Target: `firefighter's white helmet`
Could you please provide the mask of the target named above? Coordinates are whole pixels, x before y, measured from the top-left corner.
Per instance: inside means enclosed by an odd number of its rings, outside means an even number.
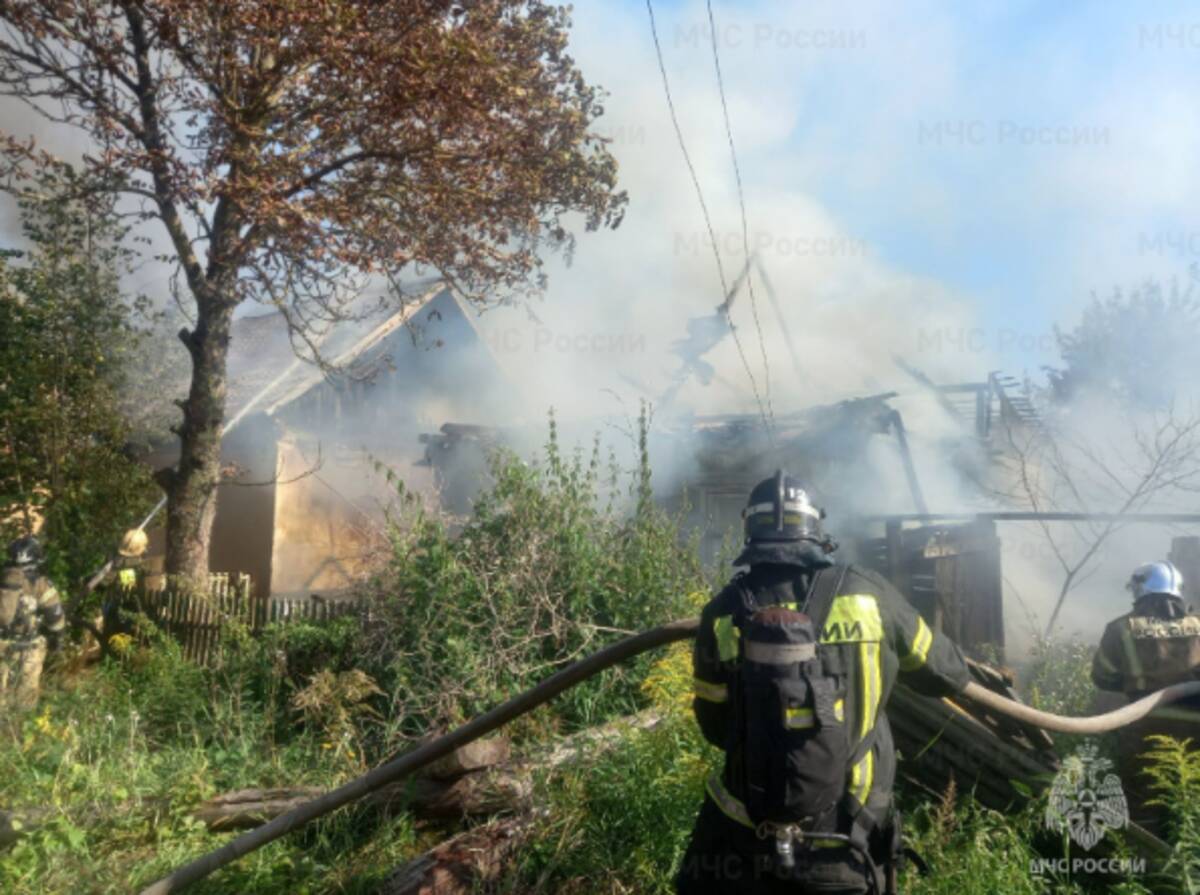
[[[1135,569],[1128,584],[1135,600],[1154,594],[1164,594],[1182,598],[1183,576],[1171,562],[1162,561],[1144,564]]]

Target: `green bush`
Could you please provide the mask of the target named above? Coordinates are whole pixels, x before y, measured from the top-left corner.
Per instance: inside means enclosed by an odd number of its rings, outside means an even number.
[[[1096,646],[1078,640],[1049,638],[1038,636],[1035,640],[1021,677],[1029,702],[1042,710],[1058,714],[1081,715],[1089,710],[1096,691],[1091,679],[1092,659]]]
[[[694,546],[680,541],[678,522],[655,507],[650,496],[650,472],[645,450],[646,420],[643,416],[640,467],[623,477],[610,462],[607,478],[602,473],[598,444],[589,455],[562,456],[553,420],[542,463],[528,465],[509,453],[497,453],[492,461],[493,486],[476,501],[473,514],[454,535],[443,521],[419,512],[394,529],[394,558],[373,586],[377,601],[369,649],[380,681],[392,695],[391,715],[404,719],[406,735],[456,724],[498,704],[569,662],[594,651],[614,639],[689,613],[686,595],[706,585]],[[550,718],[570,728],[593,724],[639,707],[638,685],[648,666],[646,659],[614,670],[567,693],[557,701]],[[620,496],[625,495],[633,510],[621,512]]]
[[[905,835],[914,848],[929,864],[929,874],[920,876],[911,865],[902,874],[903,890],[932,895],[969,895],[973,893],[1004,893],[1014,895],[1039,895],[1046,892],[1073,893],[1077,891],[1069,886],[1057,888],[1031,872],[1031,863],[1040,856],[1029,841],[1031,833],[1040,828],[1038,809],[1032,806],[1019,816],[1008,817],[982,807],[969,798],[959,798],[952,787],[936,804],[922,801],[905,821]]]
[[[1091,680],[1092,657],[1095,651],[1094,645],[1075,639],[1048,638],[1038,635],[1034,641],[1027,664],[1020,675],[1026,700],[1035,707],[1047,712],[1075,717],[1091,714],[1097,690]],[[1085,737],[1057,734],[1054,739],[1056,752],[1062,757],[1074,753]],[[1108,738],[1104,742],[1107,751],[1111,750],[1113,743]]]
[[[18,204],[27,250],[0,249],[0,446],[0,542],[31,531],[40,516],[47,549],[46,571],[65,592],[94,571],[112,554],[121,532],[148,510],[158,496],[148,469],[128,457],[125,448],[132,430],[121,414],[120,392],[126,387],[129,361],[143,347],[137,325],[145,304],[122,295],[119,277],[129,269],[131,255],[121,244],[126,233],[108,192],[62,163],[46,166]]]
[[[1164,805],[1169,813],[1172,851],[1166,870],[1180,881],[1180,890],[1190,895],[1200,892],[1200,754],[1191,741],[1156,735],[1148,738],[1153,745],[1147,754],[1149,761],[1146,771],[1157,804]]]

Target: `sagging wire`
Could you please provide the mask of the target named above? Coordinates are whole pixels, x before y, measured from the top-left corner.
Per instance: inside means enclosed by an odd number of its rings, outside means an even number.
[[[748,234],[748,223],[743,186],[731,125],[719,55],[717,29],[711,0],[705,0],[710,27],[710,36],[714,67],[722,110],[724,124],[734,172],[742,226],[743,251],[749,266],[751,255]],[[758,309],[752,273],[746,277],[753,319],[759,343],[764,372],[764,390],[766,406],[773,427],[775,421],[771,397],[771,385],[769,365]]]
[[[677,140],[699,202],[716,263],[723,296],[722,307],[739,356],[748,378],[769,439],[774,442],[774,433],[772,423],[773,416],[769,414],[730,313],[729,308],[733,298],[725,273],[710,215],[693,163],[684,138],[671,92],[663,54],[657,29],[652,0],[646,0],[651,32],[668,109]]]

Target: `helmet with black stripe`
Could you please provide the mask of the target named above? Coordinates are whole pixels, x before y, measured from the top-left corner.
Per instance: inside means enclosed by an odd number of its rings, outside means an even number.
[[[827,541],[821,525],[825,512],[813,506],[806,491],[799,481],[789,476],[782,470],[777,470],[775,475],[758,483],[751,492],[747,506],[743,512],[745,543],[812,541],[821,545]]]
[[[40,564],[43,559],[43,551],[37,539],[31,536],[26,536],[13,541],[8,545],[8,555],[10,563],[19,567],[31,567]]]

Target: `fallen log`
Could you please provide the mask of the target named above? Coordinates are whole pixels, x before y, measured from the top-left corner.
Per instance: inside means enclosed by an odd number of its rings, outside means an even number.
[[[471,772],[497,766],[508,762],[511,757],[511,741],[506,737],[495,737],[472,742],[460,747],[445,757],[434,762],[426,769],[425,774],[429,777],[442,780],[451,780]]]
[[[376,891],[376,895],[472,895],[480,890],[480,885],[496,881],[507,867],[509,860],[525,839],[531,824],[531,818],[527,816],[501,819],[460,833],[392,871]]]
[[[443,821],[485,816],[524,807],[530,794],[528,777],[517,773],[485,771],[468,775],[452,782],[422,778],[385,787],[362,801],[365,808],[387,814],[403,810],[420,820]],[[206,801],[193,810],[192,814],[213,832],[252,828],[326,792],[323,788],[297,787],[268,790],[248,789],[222,794]]]
[[[458,834],[394,870],[377,891],[375,895],[475,895],[483,885],[496,881],[510,864],[516,850],[531,832],[535,818],[531,803],[526,799],[519,814],[502,818]],[[524,780],[531,781],[533,772],[556,768],[615,745],[631,731],[652,729],[663,720],[657,712],[648,711],[575,734],[537,757],[512,763],[512,774],[522,774]]]
[[[384,786],[362,800],[368,808],[386,813],[406,810],[419,820],[444,821],[483,817],[527,809],[532,794],[534,774],[574,761],[586,751],[608,748],[632,730],[651,729],[662,719],[655,711],[640,714],[576,733],[549,749],[528,757],[513,759],[507,737],[475,742],[430,766],[426,775]],[[221,794],[201,804],[192,814],[214,832],[254,827],[324,793],[324,789],[309,787],[286,787],[269,789],[247,789]]]
[[[365,800],[366,804],[385,813],[406,810],[420,820],[444,821],[486,816],[527,807],[532,791],[532,775],[525,769],[503,767],[474,772],[452,780],[418,778],[385,786]]]
[[[485,768],[482,764],[485,752],[493,760],[509,757],[510,751],[506,742],[502,747],[493,744],[439,768],[437,773],[446,774],[458,768],[479,767],[484,769],[463,773],[457,778],[422,777],[383,787],[364,800],[366,807],[386,813],[407,810],[419,819],[440,821],[489,816],[500,812],[525,809],[532,792],[532,767]],[[220,794],[203,802],[192,811],[192,816],[204,823],[211,833],[252,828],[325,793],[325,788],[309,786],[286,786],[270,788],[246,788]],[[56,813],[44,807],[21,810],[0,810],[0,847],[5,847],[43,824]],[[132,804],[126,810],[138,810],[139,806]]]
[[[192,812],[195,818],[205,823],[209,830],[214,832],[252,827],[322,794],[324,790],[318,787],[289,787],[269,789],[243,789],[222,794],[204,802]]]

